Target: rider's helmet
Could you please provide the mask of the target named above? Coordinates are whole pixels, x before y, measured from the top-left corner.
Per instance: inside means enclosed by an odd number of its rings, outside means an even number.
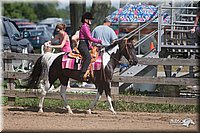
[[[85,19],[94,19],[93,15],[89,12],[86,12],[86,13],[82,15],[82,17],[81,22],[84,23],[85,21]]]

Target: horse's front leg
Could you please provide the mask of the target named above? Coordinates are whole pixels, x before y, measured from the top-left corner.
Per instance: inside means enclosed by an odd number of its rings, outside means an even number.
[[[41,80],[39,86],[40,84],[41,92],[42,90],[41,95],[41,97],[39,103],[39,111],[37,112],[43,112],[43,105],[44,99],[46,95],[46,94],[50,88],[50,84],[49,83],[43,80]],[[44,83],[46,82],[46,84]]]
[[[73,113],[69,105],[67,105],[66,91],[67,86],[63,85],[61,85],[60,92],[61,97],[63,98],[64,104],[64,108],[68,110],[68,113],[73,114]]]
[[[112,102],[111,96],[108,95],[107,98],[109,104],[109,108],[111,112],[115,115],[116,113],[113,107]]]
[[[115,115],[116,113],[113,107],[112,102],[111,93],[111,89],[109,85],[109,83],[106,83],[105,89],[105,93],[109,104],[109,108],[111,112]]]

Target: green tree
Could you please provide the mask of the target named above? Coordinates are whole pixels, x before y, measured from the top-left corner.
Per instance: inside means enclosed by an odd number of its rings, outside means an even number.
[[[18,2],[20,3],[4,3],[3,6],[3,15],[11,18],[27,18],[31,20],[32,20],[32,21],[37,19],[37,15],[35,14],[34,10],[31,6],[31,3],[22,3]]]
[[[93,1],[92,7],[90,8],[86,8],[86,2],[87,1],[83,0],[82,1],[81,3],[75,2],[70,1],[70,5],[71,25],[72,33],[75,33],[76,29],[77,30],[81,23],[80,24],[81,16],[85,13],[83,12],[87,11],[91,12],[94,16],[95,19],[94,19],[92,23],[91,30],[98,25],[102,24],[104,20],[111,8],[111,0],[103,1]]]
[[[33,8],[35,12],[35,14],[37,14],[38,19],[41,20],[45,18],[52,17],[59,17],[59,13],[56,8],[58,5],[56,2],[54,3],[37,3],[33,4]]]
[[[95,19],[93,21],[91,28],[92,29],[98,25],[102,24],[103,22],[103,21],[108,14],[108,13],[111,8],[111,0],[106,0],[108,1],[94,1],[92,5],[91,12],[93,15]]]
[[[29,3],[22,2],[8,3],[3,3],[3,9],[2,11],[3,15],[12,18],[25,18],[30,20],[36,22],[49,17],[57,17],[62,18],[64,19],[69,18],[69,8],[63,9],[58,9],[58,2],[54,1],[56,2],[44,3],[46,2],[40,3],[33,3],[27,2]]]

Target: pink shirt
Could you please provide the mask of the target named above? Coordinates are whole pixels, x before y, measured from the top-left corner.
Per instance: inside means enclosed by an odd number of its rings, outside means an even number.
[[[91,34],[89,26],[87,23],[83,23],[85,24],[82,24],[79,34],[79,40],[84,40],[85,39],[91,41],[95,43],[101,43],[102,41],[92,37]]]
[[[68,39],[65,43],[65,44],[61,49],[62,52],[70,52],[71,50],[70,41]],[[66,37],[67,33],[65,32],[62,39],[60,41],[61,44],[64,38],[65,35]]]

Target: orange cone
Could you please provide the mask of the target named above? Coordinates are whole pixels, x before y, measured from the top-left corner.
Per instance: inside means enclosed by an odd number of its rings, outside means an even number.
[[[154,49],[154,45],[152,41],[150,44],[150,50]]]

